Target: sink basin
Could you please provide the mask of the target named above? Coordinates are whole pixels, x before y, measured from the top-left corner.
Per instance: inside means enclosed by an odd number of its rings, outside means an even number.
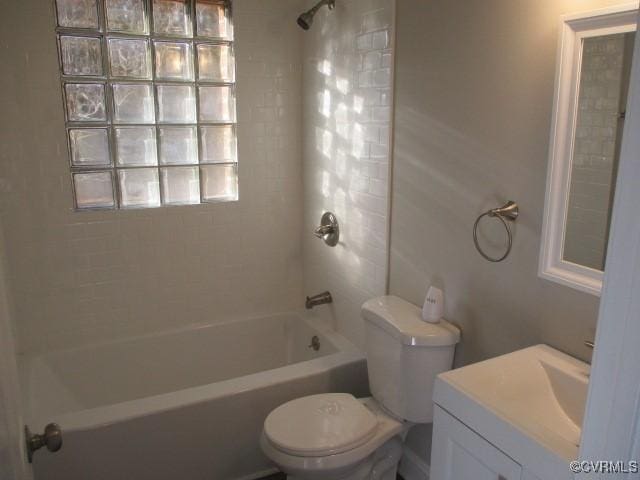
[[[541,360],[540,362],[546,373],[557,403],[578,430],[582,427],[588,388],[588,373],[580,371],[567,371]]]
[[[437,378],[434,391],[434,402],[488,439],[492,443],[514,458],[530,457],[537,451],[539,461],[544,462],[548,460],[545,455],[551,454],[566,472],[566,462],[577,458],[587,394],[590,369],[589,365],[545,345],[538,345],[444,373]]]

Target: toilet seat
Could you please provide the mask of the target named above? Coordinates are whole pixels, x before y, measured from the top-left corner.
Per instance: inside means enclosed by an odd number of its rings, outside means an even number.
[[[304,472],[329,472],[355,465],[369,456],[385,443],[394,437],[401,434],[410,424],[401,421],[392,417],[381,408],[373,398],[357,399],[349,395],[352,399],[371,412],[375,419],[376,425],[372,435],[362,440],[360,444],[340,453],[328,454],[323,456],[304,454],[292,454],[278,447],[268,436],[266,430],[266,422],[260,441],[263,450],[267,456],[284,470],[293,474]]]
[[[353,396],[345,393],[329,393],[308,396],[292,400],[280,406],[271,412],[264,423],[264,433],[268,440],[278,449],[288,454],[302,456],[321,456],[337,454],[356,448],[371,439],[374,435],[378,423],[375,415]]]

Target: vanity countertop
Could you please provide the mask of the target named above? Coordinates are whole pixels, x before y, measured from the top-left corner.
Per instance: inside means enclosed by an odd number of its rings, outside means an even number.
[[[545,345],[538,345],[440,374],[436,380],[434,392],[434,402],[509,456],[542,479],[552,479],[573,478],[568,466],[578,455],[582,421],[587,394],[590,366],[585,363]]]

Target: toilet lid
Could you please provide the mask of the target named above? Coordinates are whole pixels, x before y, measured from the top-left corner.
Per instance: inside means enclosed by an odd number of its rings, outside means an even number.
[[[375,415],[350,394],[338,393],[328,393],[299,398],[281,405],[270,413],[265,421],[264,432],[269,441],[277,448],[292,455],[305,456],[322,456],[340,453],[353,449],[363,444],[374,436],[377,425],[377,420]]]

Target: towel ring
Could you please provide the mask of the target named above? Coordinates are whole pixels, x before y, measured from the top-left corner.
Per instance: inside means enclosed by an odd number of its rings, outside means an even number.
[[[508,222],[515,222],[519,214],[519,209],[517,203],[509,200],[506,204],[500,207],[489,210],[481,214],[475,221],[473,229],[473,239],[476,248],[483,258],[494,263],[500,262],[507,258],[511,251],[513,240],[513,235]],[[481,219],[486,216],[497,218],[501,221],[507,232],[508,240],[508,245],[506,251],[501,257],[495,258],[488,255],[483,251],[479,244],[477,233],[478,225]]]

